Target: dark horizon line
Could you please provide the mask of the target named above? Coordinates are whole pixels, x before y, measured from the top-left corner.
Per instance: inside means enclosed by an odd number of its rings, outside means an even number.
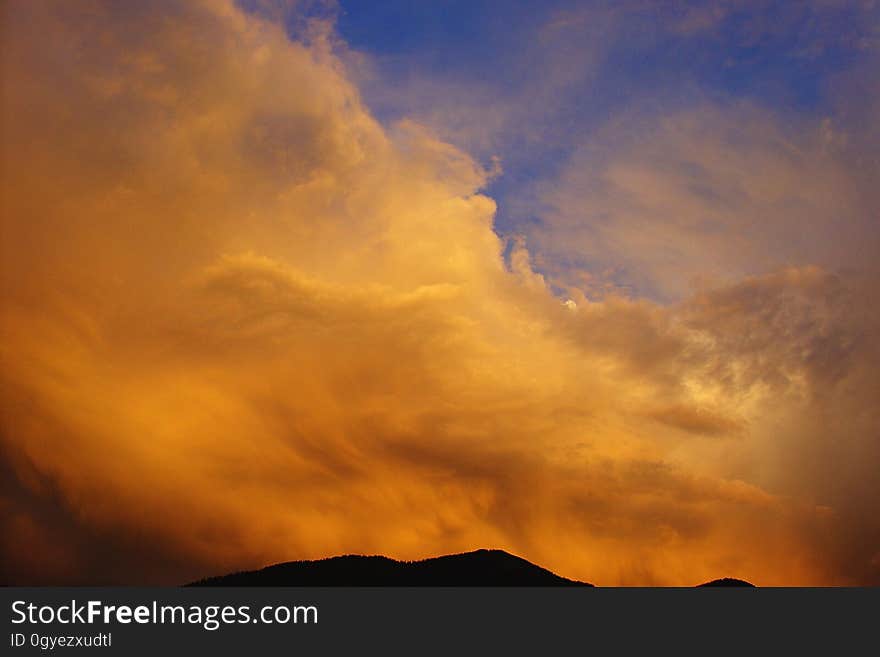
[[[592,583],[567,578],[502,549],[494,548],[479,548],[471,551],[447,554],[412,560],[395,559],[381,554],[341,554],[314,559],[280,562],[257,569],[238,571],[202,578],[183,586],[462,586],[580,586],[595,587]],[[755,587],[751,583],[737,578],[721,577],[694,586],[699,587]],[[646,587],[651,588],[693,588],[689,587]]]

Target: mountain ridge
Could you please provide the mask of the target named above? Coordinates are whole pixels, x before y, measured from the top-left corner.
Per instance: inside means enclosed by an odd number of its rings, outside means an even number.
[[[409,561],[396,560],[382,555],[340,555],[317,560],[292,561],[272,565],[256,570],[244,571],[206,578],[190,583],[189,586],[594,586],[588,583],[565,578],[524,559],[501,550],[480,549],[472,551]]]
[[[744,580],[728,577],[724,577],[700,584],[698,587],[750,587],[755,588],[755,585]]]
[[[284,562],[270,565],[256,570],[242,571],[204,578],[190,583],[185,586],[254,586],[258,587],[277,586],[498,586],[577,586],[594,587],[591,583],[566,578],[504,550],[484,549],[438,556],[419,560],[397,560],[386,556],[349,554],[327,557],[321,559]],[[697,585],[700,587],[754,587],[747,581],[730,578],[721,578]]]

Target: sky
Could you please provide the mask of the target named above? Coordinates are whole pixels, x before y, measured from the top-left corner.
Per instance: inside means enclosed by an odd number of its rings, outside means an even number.
[[[763,2],[357,2],[246,0],[9,2],[2,3],[0,155],[0,582],[15,584],[173,584],[283,561],[353,553],[413,559],[485,547],[505,549],[565,576],[603,585],[690,585],[729,575],[761,585],[880,585],[880,271],[880,3],[864,1]]]

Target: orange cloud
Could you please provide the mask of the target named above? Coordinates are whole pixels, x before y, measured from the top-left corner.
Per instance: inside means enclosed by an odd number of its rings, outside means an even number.
[[[410,121],[387,129],[374,120],[326,42],[292,43],[279,26],[222,2],[167,3],[162,10],[100,2],[73,6],[21,2],[8,6],[3,62],[2,290],[0,360],[2,579],[14,583],[172,583],[282,560],[358,551],[410,558],[483,546],[504,547],[565,574],[601,584],[690,584],[727,574],[763,584],[876,582],[876,524],[865,520],[876,491],[876,416],[867,400],[876,392],[876,312],[857,307],[866,290],[817,268],[793,268],[713,288],[673,307],[612,297],[595,303],[573,285],[568,306],[552,294],[521,241],[508,268],[492,225],[495,203],[479,192],[489,175],[461,152]]]

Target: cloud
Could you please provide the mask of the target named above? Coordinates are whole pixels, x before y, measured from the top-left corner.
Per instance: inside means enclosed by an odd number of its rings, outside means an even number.
[[[536,272],[536,259],[552,252],[545,235],[506,243],[493,231],[494,201],[481,193],[491,173],[413,120],[386,127],[374,120],[328,40],[291,41],[279,25],[225,2],[166,3],[158,9],[99,2],[74,7],[21,2],[5,10],[11,28],[4,46],[0,352],[2,580],[12,583],[171,583],[277,561],[357,551],[409,558],[482,546],[504,547],[572,577],[604,584],[690,584],[726,574],[765,584],[876,582],[876,526],[867,512],[877,494],[876,400],[876,312],[864,303],[874,289],[873,279],[830,273],[821,266],[783,268],[709,287],[671,306],[616,295],[592,302],[578,281]],[[614,171],[616,186],[658,175],[627,163],[633,147]],[[770,138],[761,166],[787,181],[782,148]],[[662,260],[648,265],[663,285],[679,280]],[[820,208],[819,192],[836,190],[839,176],[802,195]],[[743,177],[746,152],[733,149],[732,171]],[[574,311],[551,290],[566,283]],[[660,186],[629,189],[660,200]],[[709,141],[700,156],[706,169],[714,162]],[[709,183],[736,197],[710,169]],[[738,274],[738,250],[722,261]],[[672,190],[688,187],[674,168]],[[754,206],[779,201],[771,189]]]
[[[659,422],[692,434],[708,436],[721,436],[737,432],[741,429],[741,425],[735,420],[706,408],[678,405],[658,407],[647,412],[646,416]]]
[[[710,105],[648,117],[633,113],[609,124],[602,135],[581,145],[559,178],[548,182],[538,191],[541,221],[529,234],[529,240],[548,262],[561,261],[581,266],[592,276],[591,284],[600,295],[604,284],[665,300],[677,299],[699,287],[805,262],[830,269],[850,268],[871,269],[879,238],[872,212],[876,200],[872,181],[864,179],[846,141],[858,138],[832,129],[830,121],[793,120],[785,127],[774,114],[750,104]]]

